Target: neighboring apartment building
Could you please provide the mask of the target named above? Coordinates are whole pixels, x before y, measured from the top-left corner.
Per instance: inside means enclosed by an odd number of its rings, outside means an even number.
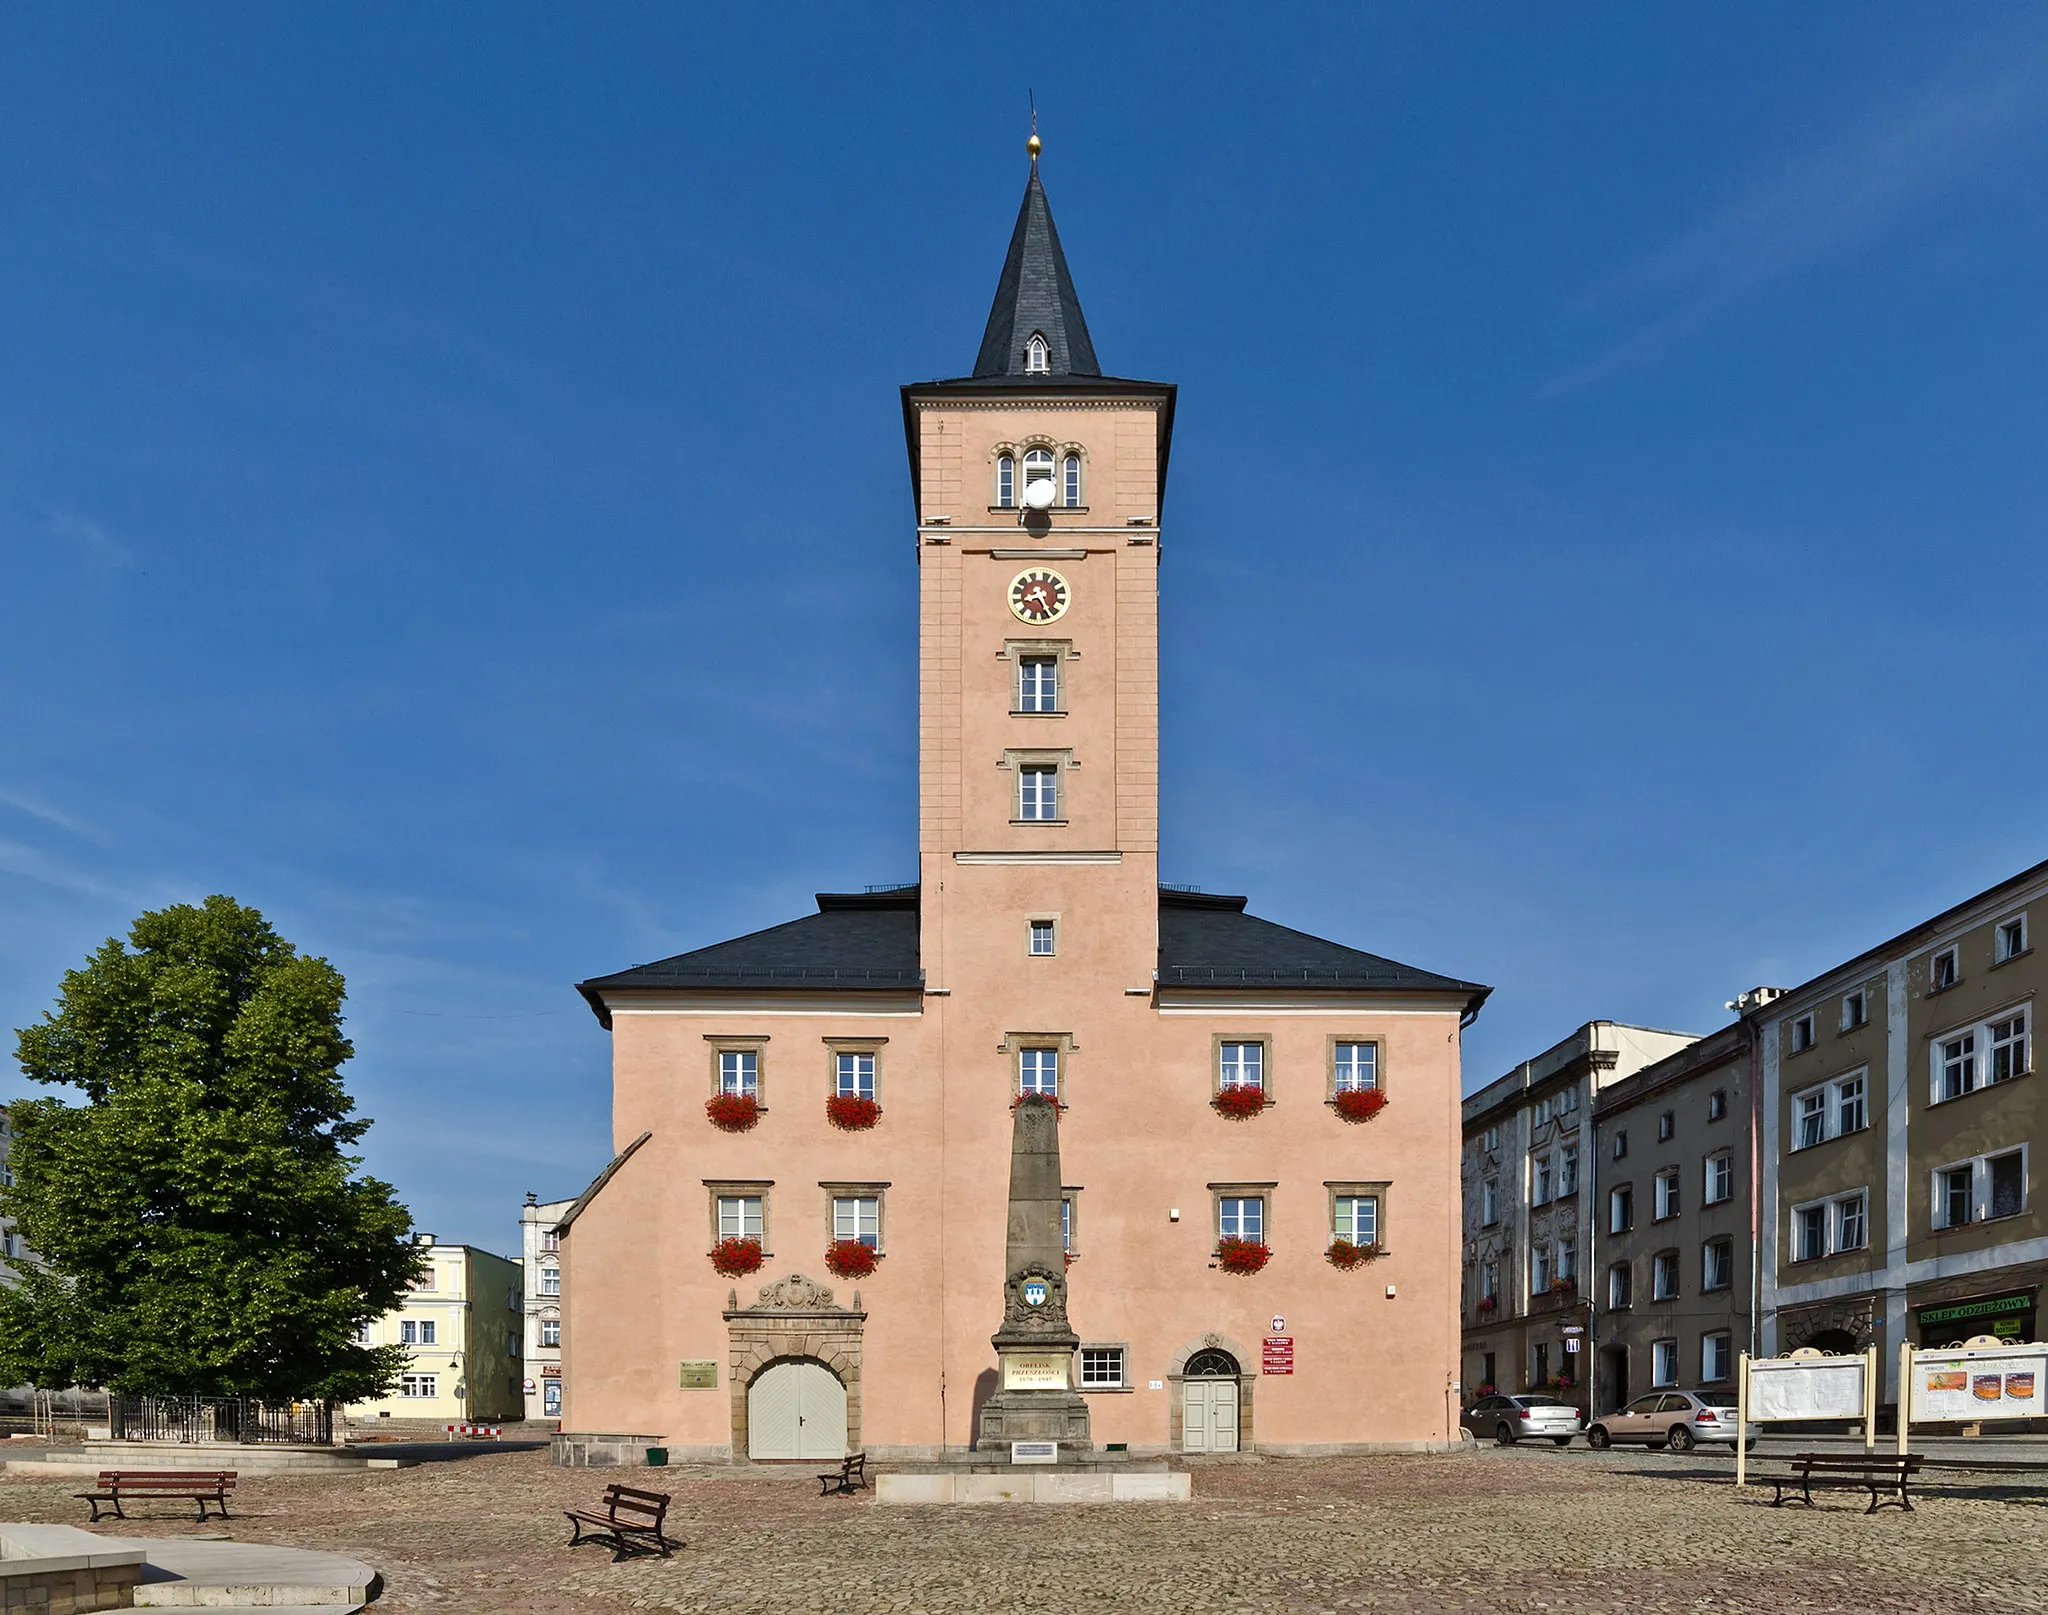
[[[437,1243],[429,1233],[414,1236],[424,1258],[422,1276],[400,1308],[363,1327],[359,1340],[368,1345],[403,1344],[410,1360],[395,1391],[385,1398],[349,1405],[346,1416],[358,1420],[386,1417],[463,1423],[517,1420],[523,1417],[521,1269],[518,1263],[466,1245]]]
[[[530,1192],[521,1213],[521,1243],[524,1283],[524,1368],[523,1387],[525,1418],[532,1420],[559,1420],[562,1410],[562,1273],[557,1226],[574,1203],[573,1199],[542,1203]]]
[[[1753,1238],[1752,1022],[1738,1020],[1606,1088],[1593,1104],[1592,1180],[1597,1184],[1598,1258],[1586,1275],[1596,1349],[1591,1409],[1611,1413],[1647,1389],[1734,1385],[1738,1352],[1751,1349]]]
[[[0,1217],[0,1284],[10,1284],[17,1278],[17,1265],[25,1256],[26,1250],[11,1218]],[[0,1186],[11,1186],[13,1180],[9,1160],[12,1143],[12,1127],[7,1107],[0,1104]]]
[[[1463,1202],[1462,1384],[1467,1400],[1490,1385],[1504,1392],[1549,1387],[1583,1403],[1592,1305],[1583,1285],[1596,1238],[1592,1117],[1595,1097],[1611,1085],[1694,1041],[1693,1035],[1596,1020],[1463,1101],[1461,1174]]]
[[[1013,1105],[1027,1092],[1058,1100],[1078,1378],[1096,1442],[1152,1451],[1330,1451],[1365,1443],[1418,1447],[1451,1439],[1458,1346],[1456,1149],[1461,1035],[1488,990],[1250,916],[1245,901],[1159,884],[1159,529],[1177,394],[1172,385],[1102,375],[1034,163],[972,375],[903,388],[919,597],[919,874],[916,887],[820,897],[815,915],[581,984],[612,1044],[614,1161],[564,1218],[564,1459],[605,1443],[629,1461],[649,1438],[691,1459],[933,1455],[973,1443],[998,1370],[990,1335],[1003,1320]],[[1222,1271],[1221,1239],[1266,1251],[1259,1271]],[[1325,1258],[1338,1236],[1377,1258],[1344,1272]],[[883,562],[849,554],[846,575],[873,581]],[[847,609],[872,629],[857,585]]]
[[[2048,1274],[2048,1205],[2035,1185],[2048,1118],[2033,1058],[2036,1004],[2048,982],[2048,965],[2035,947],[2035,927],[2048,921],[2048,863],[2042,863],[1817,977],[1755,1014],[1760,1055],[1763,1194],[1761,1350],[1768,1355],[1806,1345],[1844,1351],[1880,1344],[1888,1399],[1895,1399],[1897,1344],[1944,1345],[1979,1333],[2017,1340],[2041,1340],[2040,1290]]]

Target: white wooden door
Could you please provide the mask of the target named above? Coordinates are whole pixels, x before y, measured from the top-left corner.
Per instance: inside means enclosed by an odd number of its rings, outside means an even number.
[[[1234,1452],[1238,1450],[1238,1384],[1233,1380],[1219,1379],[1191,1379],[1183,1381],[1183,1449],[1189,1452]]]
[[[748,1392],[748,1450],[752,1459],[836,1459],[846,1456],[846,1392],[839,1380],[822,1364],[808,1360],[789,1360],[771,1365],[753,1380]]]

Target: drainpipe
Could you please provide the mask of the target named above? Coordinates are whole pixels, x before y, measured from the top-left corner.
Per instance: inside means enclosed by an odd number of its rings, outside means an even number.
[[[1750,1209],[1750,1289],[1749,1353],[1753,1360],[1758,1355],[1760,1339],[1760,1279],[1761,1257],[1760,1207],[1761,1185],[1760,1155],[1761,1115],[1760,1044],[1755,1022],[1744,1016],[1749,1050],[1750,1090],[1750,1128],[1749,1151],[1751,1178],[1749,1195]]]

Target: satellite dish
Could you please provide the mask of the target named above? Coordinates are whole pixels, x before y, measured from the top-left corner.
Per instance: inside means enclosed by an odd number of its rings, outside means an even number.
[[[1027,481],[1023,491],[1023,503],[1027,508],[1039,510],[1048,508],[1053,504],[1056,491],[1052,480],[1048,477]]]

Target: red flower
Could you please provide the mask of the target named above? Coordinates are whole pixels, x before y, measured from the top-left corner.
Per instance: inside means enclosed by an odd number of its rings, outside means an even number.
[[[760,1107],[756,1098],[751,1095],[722,1093],[707,1101],[706,1112],[713,1125],[730,1132],[743,1132],[755,1126],[759,1119]]]
[[[1494,1296],[1482,1296],[1477,1303],[1476,1310],[1482,1314],[1490,1314],[1497,1310],[1498,1302]]]
[[[1387,1103],[1386,1096],[1376,1088],[1340,1090],[1335,1097],[1332,1105],[1337,1115],[1347,1122],[1363,1122],[1375,1116]]]
[[[828,1269],[837,1276],[846,1279],[866,1278],[875,1271],[879,1258],[873,1249],[859,1240],[839,1240],[829,1246],[825,1258]]]
[[[1212,1105],[1221,1115],[1234,1120],[1248,1119],[1261,1113],[1268,1103],[1262,1087],[1240,1085],[1223,1087],[1212,1100]]]
[[[1326,1260],[1341,1270],[1349,1270],[1377,1259],[1384,1254],[1383,1247],[1377,1242],[1359,1243],[1336,1237],[1326,1251]]]
[[[841,1130],[856,1131],[873,1127],[882,1113],[878,1102],[873,1099],[854,1095],[835,1095],[826,1100],[826,1113],[829,1121]]]
[[[753,1238],[729,1237],[720,1240],[708,1254],[714,1270],[722,1276],[739,1277],[759,1271],[764,1261],[760,1240]]]
[[[1218,1264],[1226,1272],[1237,1274],[1253,1274],[1262,1269],[1270,1259],[1271,1249],[1264,1242],[1235,1236],[1225,1236],[1219,1241],[1217,1249]]]
[[[1019,1094],[1012,1099],[1011,1108],[1013,1112],[1025,1104],[1043,1104],[1051,1107],[1056,1121],[1065,1107],[1053,1096],[1048,1094],[1032,1092]]]

